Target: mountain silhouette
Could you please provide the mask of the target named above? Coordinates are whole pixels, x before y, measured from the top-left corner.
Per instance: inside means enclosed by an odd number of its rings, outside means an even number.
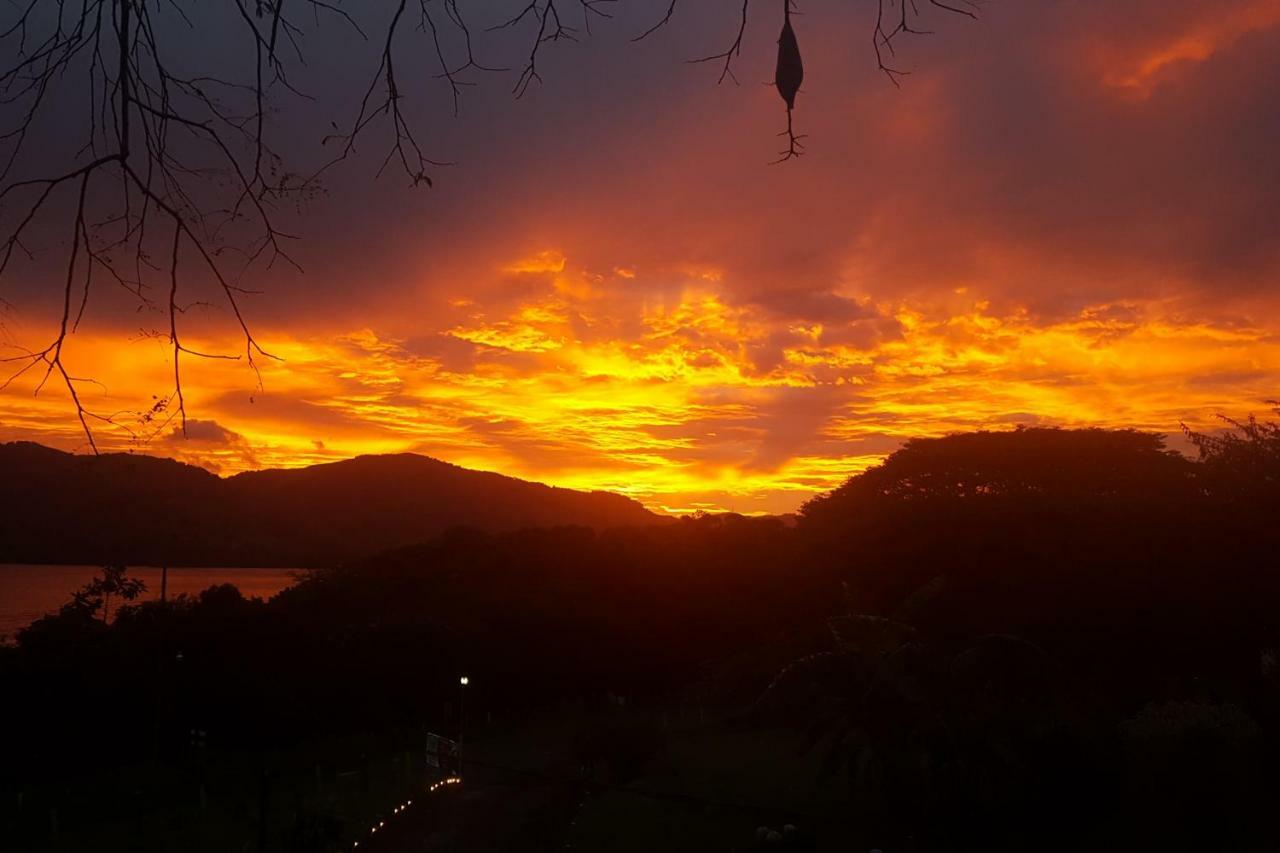
[[[581,492],[463,468],[417,454],[367,456],[303,468],[247,472],[223,479],[203,469],[169,459],[134,454],[74,455],[29,442],[0,444],[0,469],[9,485],[0,508],[0,562],[103,563],[191,565],[328,566],[379,551],[424,541],[452,527],[469,527],[489,532],[572,525],[599,529],[657,523],[661,519],[634,500],[609,492]]]

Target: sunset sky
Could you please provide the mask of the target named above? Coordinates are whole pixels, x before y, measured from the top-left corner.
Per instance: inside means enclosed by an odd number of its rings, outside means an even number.
[[[931,13],[932,34],[901,43],[896,63],[910,72],[898,90],[877,70],[870,38],[875,3],[801,0],[795,25],[807,68],[795,118],[807,148],[802,159],[773,166],[786,116],[771,82],[779,15],[774,3],[754,2],[734,85],[713,64],[686,63],[732,42],[739,2],[687,2],[670,26],[635,44],[629,40],[660,17],[668,0],[624,0],[578,41],[544,45],[540,83],[517,101],[511,93],[528,32],[485,33],[476,50],[509,73],[473,73],[457,119],[422,33],[405,32],[401,78],[430,154],[443,162],[430,189],[376,171],[383,151],[372,143],[299,210],[282,210],[302,274],[282,264],[246,272],[248,318],[263,346],[281,360],[260,360],[261,380],[241,361],[187,361],[184,383],[190,421],[185,439],[171,423],[142,443],[107,425],[96,429],[101,448],[175,456],[225,474],[402,450],[557,485],[624,492],[660,511],[788,512],[916,436],[1029,424],[1129,426],[1177,435],[1180,422],[1207,427],[1217,414],[1262,413],[1280,381],[1280,0],[989,1],[977,20]],[[173,390],[166,318],[104,284],[67,349],[87,407],[137,426],[134,415]],[[319,162],[328,123],[350,115],[381,49],[328,24],[314,35],[306,88],[327,95],[313,103],[280,96],[273,131],[287,159]],[[53,332],[62,303],[56,276],[60,231],[33,244],[37,258],[0,280],[0,345],[41,347]],[[65,392],[53,384],[34,397],[34,373],[0,391],[0,440],[27,439],[81,452],[88,448]],[[190,347],[214,353],[241,347],[225,310],[194,283],[183,325]],[[518,3],[477,3],[476,19],[495,21]],[[192,39],[193,64],[211,41]]]

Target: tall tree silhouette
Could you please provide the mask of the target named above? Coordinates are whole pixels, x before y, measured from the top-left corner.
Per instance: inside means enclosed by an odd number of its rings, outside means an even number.
[[[109,623],[111,614],[111,600],[113,596],[125,602],[132,602],[147,590],[143,580],[126,576],[127,568],[121,565],[103,566],[101,577],[96,578],[74,593],[71,607],[75,610],[91,614],[100,613],[103,623]]]

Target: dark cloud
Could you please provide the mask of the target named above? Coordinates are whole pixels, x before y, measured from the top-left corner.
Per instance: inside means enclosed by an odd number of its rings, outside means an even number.
[[[821,455],[814,452],[824,429],[838,410],[849,402],[848,390],[829,386],[813,388],[781,388],[772,390],[767,401],[759,407],[756,420],[764,434],[747,468],[757,470],[775,470],[788,461],[798,456]]]
[[[243,436],[221,425],[213,420],[204,420],[192,418],[187,420],[185,428],[181,425],[176,425],[164,440],[169,443],[194,442],[212,445],[236,445],[244,442]]]
[[[203,467],[216,474],[228,469],[232,472],[260,467],[258,457],[249,441],[241,434],[222,425],[214,420],[189,418],[184,425],[176,425],[162,440],[166,451],[182,461]]]
[[[1271,151],[1280,135],[1280,90],[1264,82],[1280,76],[1280,31],[1270,0],[1224,2],[1032,3],[991,5],[977,23],[939,13],[931,22],[936,36],[907,42],[899,61],[913,71],[899,91],[874,69],[863,10],[840,0],[811,0],[798,27],[808,71],[797,118],[810,140],[806,158],[768,167],[780,118],[777,95],[763,86],[716,87],[714,69],[681,61],[716,47],[734,26],[733,11],[718,4],[687,4],[680,23],[637,45],[627,39],[662,11],[659,4],[633,1],[579,42],[545,45],[541,84],[516,102],[499,79],[465,91],[462,118],[451,121],[448,87],[429,73],[418,74],[404,102],[433,155],[458,165],[439,170],[429,193],[371,177],[381,156],[367,151],[333,174],[326,194],[289,225],[305,238],[295,249],[309,273],[296,277],[282,268],[263,275],[259,317],[324,325],[338,313],[355,324],[437,327],[460,296],[493,313],[547,289],[549,273],[503,271],[511,259],[555,248],[586,269],[639,268],[638,286],[655,296],[675,278],[660,271],[701,262],[719,267],[741,304],[755,304],[782,318],[832,323],[860,318],[861,297],[932,294],[968,282],[986,298],[1015,300],[1054,317],[1097,302],[1187,290],[1214,304],[1268,286],[1280,268],[1280,248],[1272,225],[1280,215],[1280,160]],[[338,25],[308,33],[312,60],[294,83],[325,95],[313,103],[280,97],[276,146],[300,164],[325,156],[318,139],[362,94],[363,70],[378,52]],[[233,25],[210,13],[198,40],[175,30],[187,62],[229,66],[251,59],[210,45],[235,45]],[[736,74],[744,82],[770,79],[775,32],[766,10],[751,19]],[[1169,62],[1133,88],[1121,85],[1164,50],[1199,38],[1205,55]],[[487,33],[487,54],[518,60],[526,32]],[[503,3],[482,3],[473,10],[477,21],[502,19]],[[431,57],[406,53],[410,76]]]
[[[761,308],[772,317],[780,319],[828,324],[845,324],[876,316],[875,309],[858,300],[840,295],[824,289],[801,290],[785,287],[778,287],[744,295],[744,302]]]

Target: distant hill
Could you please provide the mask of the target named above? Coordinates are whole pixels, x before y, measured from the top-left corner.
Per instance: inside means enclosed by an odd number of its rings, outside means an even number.
[[[634,500],[607,492],[580,492],[467,469],[416,454],[369,456],[299,469],[246,472],[223,480],[203,469],[169,459],[129,454],[75,455],[27,442],[0,444],[0,562],[105,563],[190,565],[323,566],[422,541],[452,527],[469,527],[491,532],[566,525],[605,528],[651,524],[661,519]]]

